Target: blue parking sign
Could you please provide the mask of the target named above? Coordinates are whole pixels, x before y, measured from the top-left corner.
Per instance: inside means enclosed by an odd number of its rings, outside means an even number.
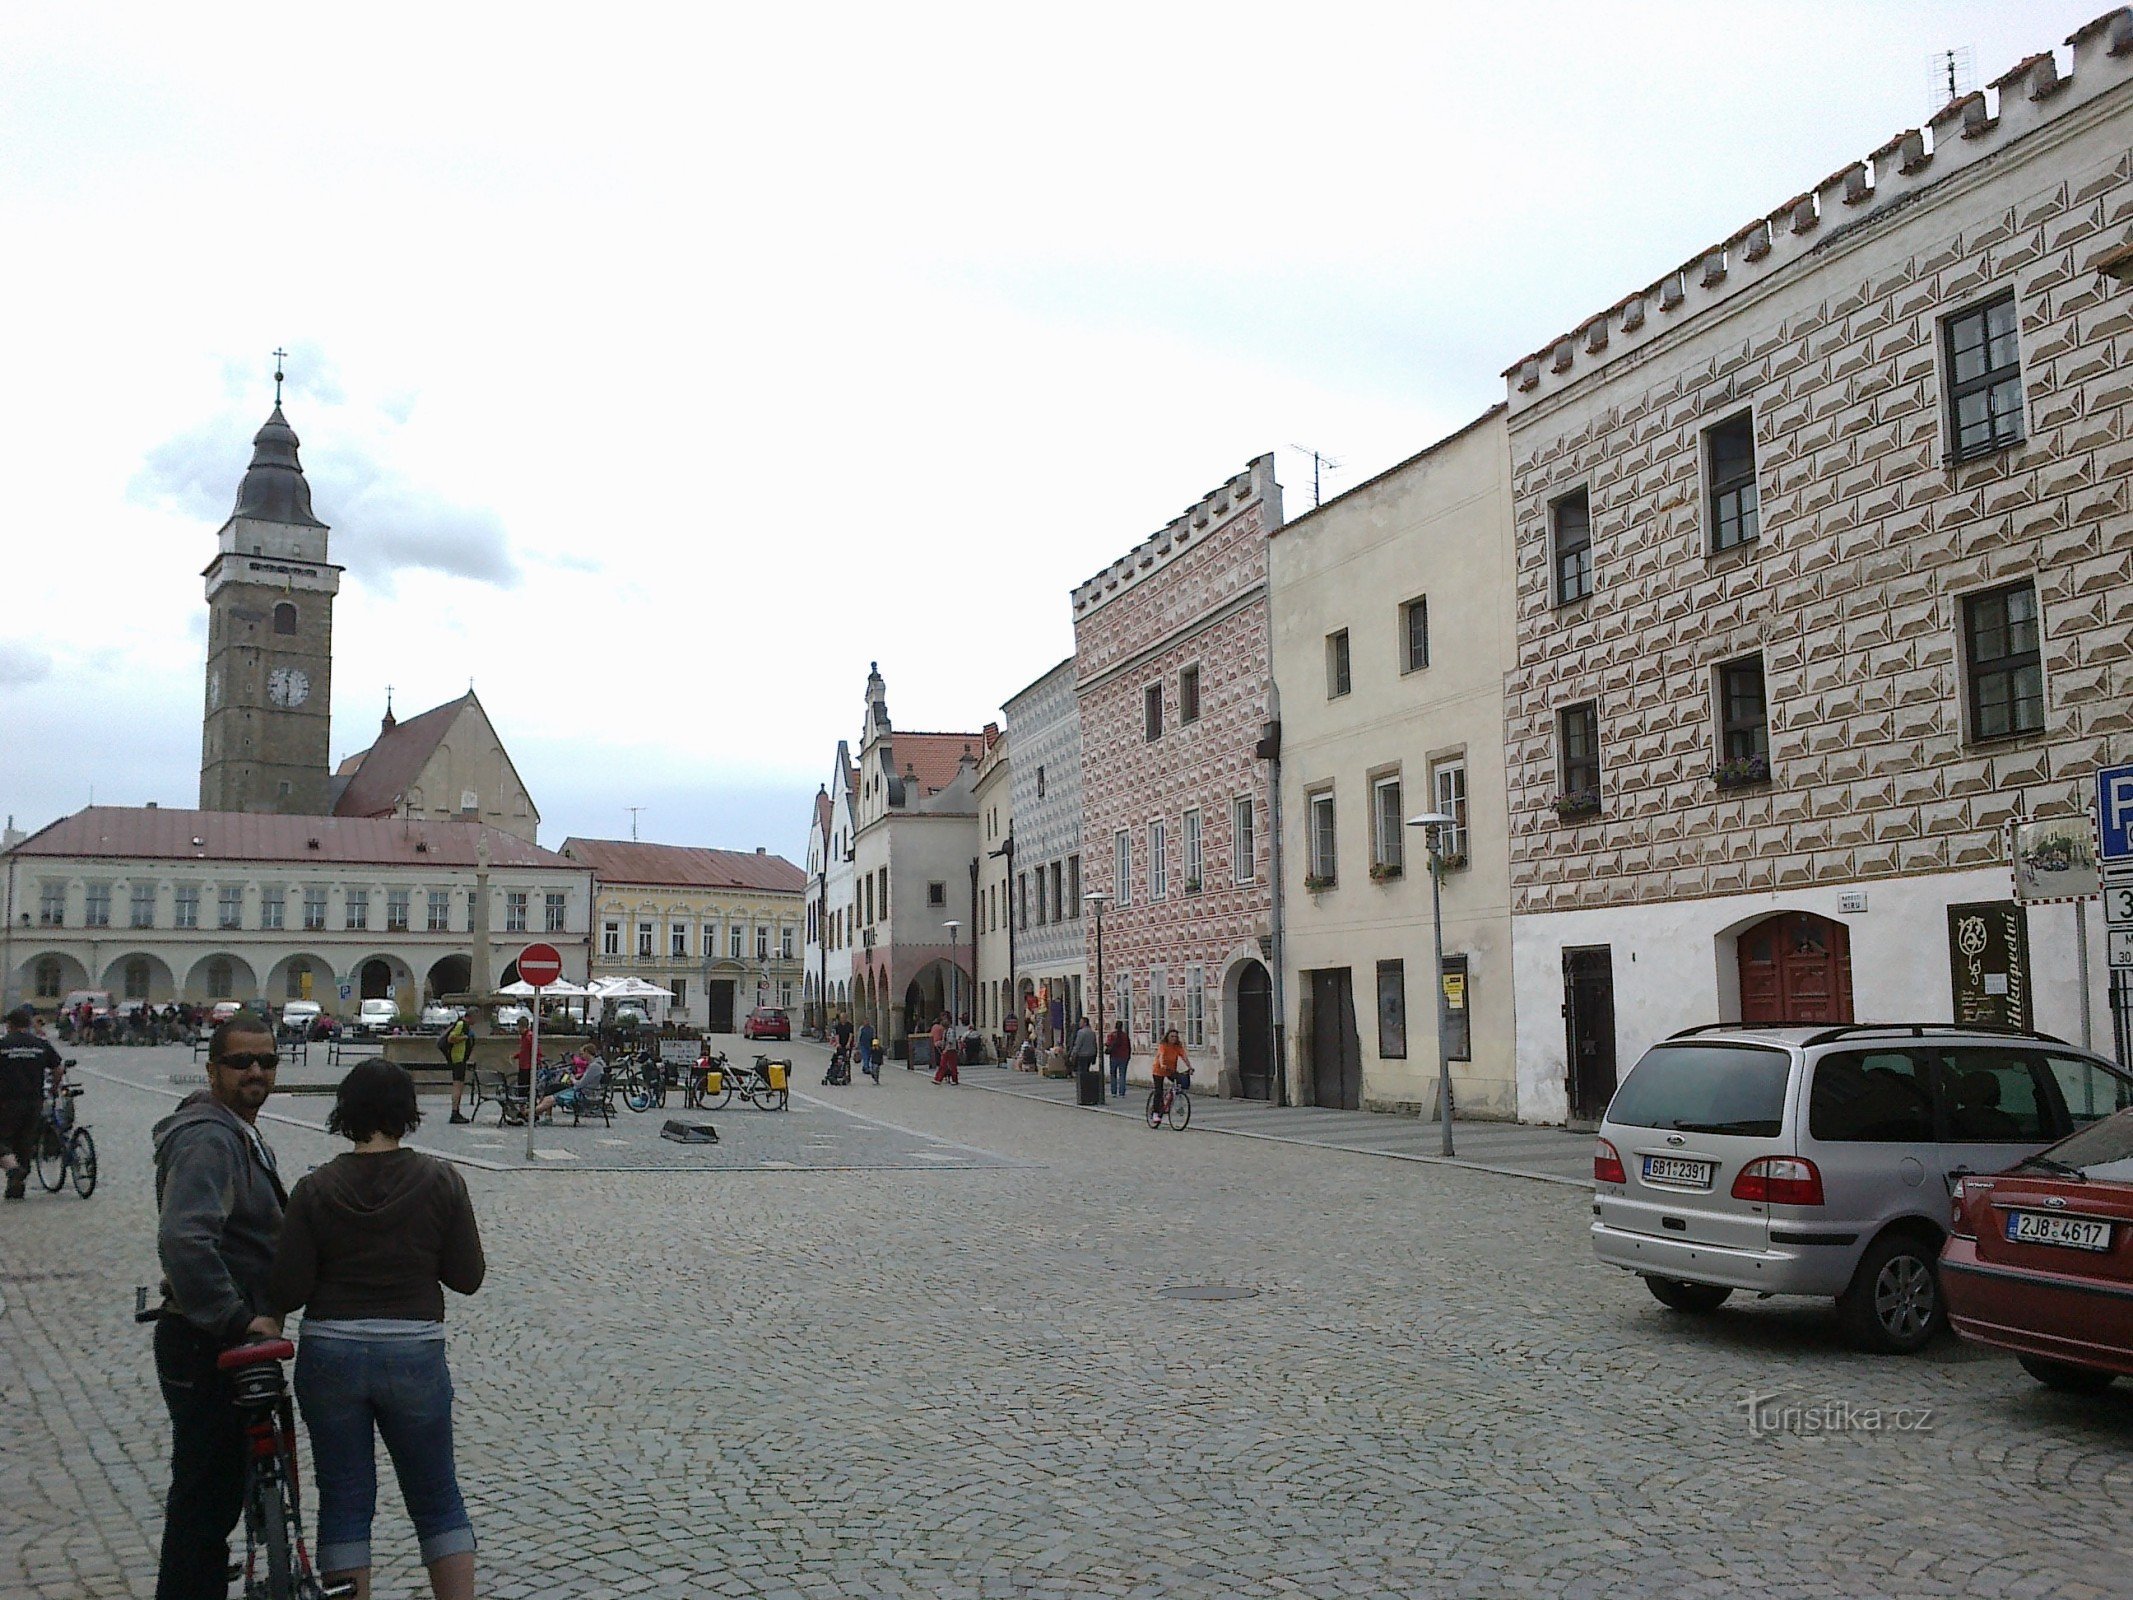
[[[2099,769],[2097,776],[2099,841],[2101,858],[2106,861],[2133,860],[2133,764]]]
[[[352,984],[342,983],[339,987],[339,998],[344,1001],[351,999],[352,989]]]

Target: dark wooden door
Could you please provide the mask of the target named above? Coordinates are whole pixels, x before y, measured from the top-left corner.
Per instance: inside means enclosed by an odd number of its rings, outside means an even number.
[[[735,1030],[734,1014],[735,1008],[735,981],[730,979],[713,979],[707,985],[707,1001],[708,1011],[707,1032],[730,1033]]]
[[[1310,974],[1313,987],[1313,1104],[1340,1109],[1359,1109],[1361,1084],[1360,1051],[1354,1016],[1351,971],[1344,968],[1317,970]]]
[[[1563,956],[1570,1115],[1573,1121],[1597,1124],[1614,1092],[1617,1072],[1610,947],[1603,946],[1564,950]]]
[[[1266,968],[1256,962],[1249,963],[1239,977],[1237,1005],[1238,1061],[1241,1097],[1265,1101],[1273,1098],[1274,1067],[1271,978]]]
[[[1743,932],[1737,939],[1742,1024],[1751,1025],[1846,1023],[1854,1021],[1847,927],[1806,912],[1789,912],[1770,917]]]

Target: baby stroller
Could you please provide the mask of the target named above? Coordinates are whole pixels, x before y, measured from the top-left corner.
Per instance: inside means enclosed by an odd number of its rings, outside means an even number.
[[[825,1086],[848,1086],[851,1080],[850,1067],[850,1053],[847,1047],[840,1046],[833,1051],[827,1070],[822,1081]]]

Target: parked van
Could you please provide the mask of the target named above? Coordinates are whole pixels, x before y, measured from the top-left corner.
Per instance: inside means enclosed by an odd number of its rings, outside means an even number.
[[[399,1008],[394,1000],[387,998],[363,999],[359,1005],[356,1024],[358,1032],[369,1034],[389,1033],[399,1022]]]
[[[1637,1273],[1663,1305],[1684,1312],[1710,1312],[1737,1291],[1834,1297],[1848,1334],[1864,1349],[1903,1353],[1924,1347],[1944,1321],[1936,1265],[1949,1220],[1952,1188],[1966,1175],[2001,1172],[2103,1112],[2133,1105],[2133,1078],[2102,1059],[2045,1035],[1932,1024],[1866,1024],[1803,1028],[1702,1027],[1678,1034],[1648,1050],[1620,1085],[1603,1119],[1595,1149],[1594,1251],[1601,1261]]]

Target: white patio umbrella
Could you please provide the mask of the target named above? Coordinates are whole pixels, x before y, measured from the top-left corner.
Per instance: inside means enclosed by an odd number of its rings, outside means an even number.
[[[583,998],[597,995],[596,990],[561,980],[538,990],[522,980],[502,987],[497,993],[518,998],[529,998],[539,995],[544,998]]]

